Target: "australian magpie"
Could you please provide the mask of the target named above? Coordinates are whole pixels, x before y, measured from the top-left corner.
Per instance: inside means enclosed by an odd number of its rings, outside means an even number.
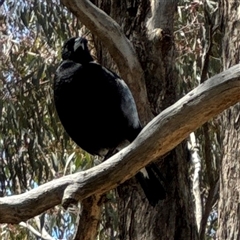
[[[94,61],[89,51],[86,39],[81,37],[68,39],[63,46],[62,53],[62,61],[56,71],[54,81],[54,100],[56,109],[61,122],[66,131],[76,144],[89,153],[107,158],[116,152],[117,147],[124,141],[132,142],[135,139],[142,129],[139,119],[135,102],[131,93],[128,87],[122,79],[115,73],[107,69]],[[159,200],[165,198],[165,191],[161,184],[161,177],[158,169],[155,165],[151,164],[136,175],[137,179],[141,185],[150,204],[155,207]]]

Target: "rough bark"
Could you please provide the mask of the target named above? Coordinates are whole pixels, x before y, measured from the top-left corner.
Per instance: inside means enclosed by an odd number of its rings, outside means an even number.
[[[175,102],[177,98],[176,94],[177,78],[174,73],[175,57],[175,51],[173,39],[173,29],[174,15],[178,1],[174,0],[164,1],[159,0],[143,1],[145,0],[134,1],[130,0],[124,1],[116,1],[98,0],[98,5],[105,9],[121,26],[127,36],[133,44],[136,50],[137,55],[143,69],[145,82],[152,115],[157,114]],[[167,199],[154,208],[149,206],[142,191],[133,179],[125,184],[118,188],[119,200],[119,212],[120,219],[119,224],[121,233],[120,238],[125,240],[130,239],[179,239],[184,238],[195,239],[197,238],[195,222],[192,214],[193,210],[189,188],[188,169],[186,158],[185,143],[169,153],[167,158],[161,159],[155,159],[161,171],[166,179]],[[145,120],[151,118],[151,116],[145,116]],[[186,218],[179,218],[182,214]],[[111,7],[107,8],[110,2]]]
[[[92,196],[85,199],[81,202],[81,211],[79,215],[79,224],[73,240],[93,240],[97,239],[97,236],[100,222],[101,212],[101,206],[102,204],[100,195],[96,194]]]
[[[221,115],[222,145],[222,163],[220,173],[220,198],[218,208],[219,214],[218,223],[219,227],[217,233],[217,239],[226,239],[231,240],[240,239],[240,184],[240,107],[239,103],[227,110]],[[240,61],[240,14],[239,16],[240,8],[240,4],[239,0],[234,0],[230,1],[224,0],[220,0],[220,14],[222,21],[222,28],[223,36],[222,47],[223,67],[226,69]]]

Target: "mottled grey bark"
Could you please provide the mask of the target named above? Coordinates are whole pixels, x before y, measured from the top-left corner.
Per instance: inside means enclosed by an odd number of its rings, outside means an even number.
[[[217,233],[217,239],[226,239],[231,240],[240,239],[240,105],[239,103],[229,109],[228,109],[221,115],[222,145],[222,163],[220,171],[220,198],[218,208],[219,215],[218,222],[219,227]],[[230,1],[224,0],[220,0],[220,14],[223,37],[222,45],[223,69],[227,69],[240,61],[240,5],[239,0],[234,0]]]

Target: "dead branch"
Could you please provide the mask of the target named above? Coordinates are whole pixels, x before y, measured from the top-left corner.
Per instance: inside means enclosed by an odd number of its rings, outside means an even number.
[[[15,196],[0,198],[0,223],[18,223],[33,217],[62,202],[64,207],[68,207],[70,203],[80,201],[94,194],[102,194],[114,188],[128,179],[132,177],[142,168],[152,161],[168,152],[175,147],[191,133],[207,121],[229,107],[240,101],[240,63],[206,81],[190,92],[177,102],[165,110],[155,118],[146,126],[133,143],[103,163],[88,170],[80,172],[54,180],[25,193]]]

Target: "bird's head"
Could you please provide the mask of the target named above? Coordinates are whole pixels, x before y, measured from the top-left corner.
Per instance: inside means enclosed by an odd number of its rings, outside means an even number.
[[[62,50],[62,59],[65,60],[71,60],[75,62],[83,64],[88,62],[93,61],[92,55],[91,57],[87,44],[87,40],[85,38],[79,37],[75,37],[67,40],[64,44]]]

